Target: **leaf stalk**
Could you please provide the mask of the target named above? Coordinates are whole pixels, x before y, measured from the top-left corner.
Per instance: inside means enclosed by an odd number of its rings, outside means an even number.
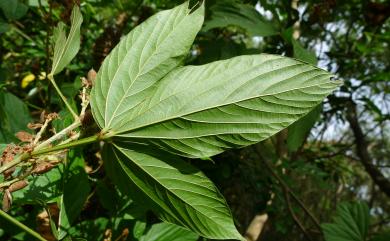
[[[79,119],[78,115],[76,113],[73,109],[68,102],[66,98],[61,91],[57,85],[54,79],[54,77],[52,73],[51,72],[48,76],[48,78],[54,87],[60,97],[64,103],[67,108],[70,112],[74,118],[75,120]]]

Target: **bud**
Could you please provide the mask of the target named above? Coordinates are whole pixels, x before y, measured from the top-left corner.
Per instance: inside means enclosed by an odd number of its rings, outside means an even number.
[[[4,212],[8,212],[9,211],[12,204],[12,196],[9,190],[7,188],[4,192],[2,204],[2,208]]]
[[[55,165],[51,163],[45,162],[43,163],[41,163],[36,166],[32,172],[34,174],[41,174],[45,173],[49,171],[53,168],[55,167]]]
[[[88,71],[87,77],[88,81],[92,83],[93,84],[96,78],[97,73],[96,72],[94,69],[92,69]]]
[[[10,191],[11,193],[16,191],[22,189],[28,185],[28,182],[25,180],[21,180],[19,181],[18,181],[10,185],[8,189],[9,189],[9,193]]]

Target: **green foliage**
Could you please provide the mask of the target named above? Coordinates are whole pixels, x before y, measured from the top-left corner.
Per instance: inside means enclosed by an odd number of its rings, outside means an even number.
[[[182,64],[184,59],[187,55],[193,41],[203,22],[203,5],[191,14],[188,8],[188,2],[187,2],[171,10],[163,11],[152,17],[129,33],[110,54],[105,60],[96,77],[96,82],[91,94],[91,105],[94,117],[101,128],[107,131],[108,130],[117,132],[122,130],[121,123],[125,121],[128,123],[127,112],[142,102],[153,90],[153,85],[173,69]]]
[[[120,141],[137,142],[145,142],[177,154],[190,157],[208,157],[219,153],[229,148],[246,146],[268,138],[286,127],[308,112],[328,94],[337,87],[339,83],[330,81],[330,75],[323,71],[290,59],[271,55],[256,55],[238,57],[201,66],[191,66],[175,69],[157,84],[155,92],[141,104],[125,114],[127,121],[118,128],[113,127],[113,132],[118,136]]]
[[[316,123],[319,118],[320,112],[321,114],[322,105],[318,105],[306,115],[290,126],[288,128],[287,146],[289,151],[291,152],[295,152],[296,151],[300,148],[307,138],[307,136],[315,123]]]
[[[111,177],[123,192],[142,193],[149,202],[162,219],[188,228],[202,236],[215,239],[230,238],[241,239],[240,235],[235,229],[230,212],[224,200],[210,181],[196,170],[170,155],[152,155],[144,150],[153,146],[179,155],[191,157],[208,157],[219,153],[228,148],[245,146],[266,139],[289,125],[308,112],[328,94],[340,84],[329,80],[331,75],[326,72],[291,59],[272,55],[244,56],[200,66],[179,67],[203,20],[203,6],[190,14],[187,3],[171,10],[161,12],[136,28],[123,39],[104,62],[97,76],[96,83],[92,90],[92,110],[102,132],[113,138],[113,144],[106,146],[103,156]],[[165,24],[161,31],[156,31],[160,24]]]
[[[231,214],[227,206],[225,201],[211,181],[198,170],[176,157],[172,155],[161,153],[154,153],[144,147],[136,148],[140,151],[131,151],[127,145],[113,145],[111,146],[106,146],[103,155],[103,160],[112,160],[105,162],[106,169],[111,177],[121,190],[128,192],[138,201],[150,204],[150,208],[154,209],[160,216],[163,220],[183,226],[205,237],[216,239],[241,239],[240,234],[236,230],[233,223]]]
[[[54,75],[60,72],[68,65],[78,52],[80,47],[80,27],[82,23],[83,19],[79,8],[77,6],[73,8],[71,19],[71,26],[70,31],[68,36],[66,36],[65,26],[62,22],[58,24],[58,26],[54,29],[53,36],[54,47],[53,60],[51,72]]]
[[[84,170],[85,166],[83,157],[81,151],[73,150],[68,153],[68,161],[64,168],[64,172],[62,175],[63,180],[62,181],[62,194],[58,202],[60,211],[59,215],[58,228],[58,239],[60,240],[67,235],[69,230],[72,226],[72,224],[79,215],[88,196],[90,191],[90,187],[88,181],[88,177]]]
[[[44,175],[34,176],[36,177],[30,176],[28,180],[29,184],[26,188],[19,190],[13,193],[13,198],[14,202],[20,204],[49,203],[55,201],[61,194],[59,191],[61,186],[62,172],[61,167],[57,167],[43,174]]]
[[[292,39],[293,50],[294,52],[293,56],[296,58],[311,64],[314,65],[318,64],[317,63],[317,58],[314,52],[306,49],[296,40],[294,39]]]
[[[332,223],[324,224],[322,226],[325,238],[326,241],[363,241],[367,240],[367,234],[369,222],[369,212],[367,204],[363,202],[358,203],[348,203],[340,204],[337,208],[336,215],[334,218]]]
[[[160,223],[158,224],[154,224],[148,232],[138,240],[141,241],[195,241],[200,237],[193,233],[178,226],[172,224],[166,223]]]
[[[386,241],[390,239],[390,231],[386,231],[388,232],[384,232],[376,235],[371,239],[369,240],[372,241]]]
[[[5,16],[8,20],[15,20],[19,19],[24,16],[27,12],[28,8],[22,1],[18,0],[3,0],[1,1],[0,2],[0,8],[3,12]]]
[[[0,157],[0,197],[5,205],[12,200],[9,223],[0,218],[0,240],[30,240],[28,234],[33,229],[51,240],[177,240],[241,239],[255,214],[267,213],[269,218],[260,240],[301,240],[304,236],[309,240],[365,241],[388,240],[388,201],[364,170],[348,126],[343,124],[349,102],[356,102],[358,115],[374,168],[386,174],[389,153],[387,96],[389,23],[384,13],[375,13],[385,22],[373,24],[371,3],[387,10],[383,1],[366,3],[334,1],[300,1],[296,10],[289,1],[209,0],[199,7],[196,0],[179,5],[184,1],[86,0],[72,10],[72,1],[0,1],[1,62],[0,71],[0,155],[12,143]],[[359,199],[363,196],[370,200],[370,211],[362,204],[344,204],[339,207],[333,223],[323,225],[323,234],[318,221],[328,220],[339,201]],[[33,140],[21,141],[14,134],[22,130],[31,132]],[[19,178],[28,181],[29,185],[15,192],[11,187]],[[322,102],[341,82],[330,80],[333,76],[344,80],[345,85]],[[92,66],[98,69],[105,58],[94,82],[88,72]],[[38,173],[34,171],[38,164],[50,164],[48,169]],[[13,168],[6,168],[10,161],[21,161]],[[34,123],[35,130],[27,130],[26,123]],[[318,58],[319,67],[329,69],[334,75],[316,67]],[[21,229],[15,219],[29,226]],[[25,76],[31,79],[25,86]],[[52,84],[60,95],[56,97]],[[52,79],[55,74],[59,85]],[[87,109],[89,98],[92,108]]]
[[[232,26],[236,26],[241,28],[245,30],[249,35],[254,36],[268,36],[277,35],[278,31],[275,27],[273,23],[267,20],[255,10],[252,6],[245,4],[241,4],[234,0],[223,0],[218,2],[210,8],[211,14],[211,19],[207,20],[203,28],[204,32],[214,28],[222,28]]]

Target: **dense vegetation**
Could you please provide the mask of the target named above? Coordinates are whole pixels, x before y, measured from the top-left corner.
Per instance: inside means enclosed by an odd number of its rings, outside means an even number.
[[[159,241],[224,239],[273,240],[377,241],[390,239],[389,105],[390,57],[390,2],[384,1],[354,0],[350,1],[244,0],[169,1],[165,0],[86,0],[82,1],[18,0],[0,0],[0,9],[0,193],[2,206],[0,221],[0,240],[154,240]]]

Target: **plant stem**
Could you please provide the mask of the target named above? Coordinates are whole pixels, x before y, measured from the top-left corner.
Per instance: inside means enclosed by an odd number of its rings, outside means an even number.
[[[55,141],[59,140],[69,133],[70,132],[75,129],[81,126],[81,122],[78,118],[74,123],[62,130],[50,138],[38,145],[35,149],[35,150],[39,150],[43,148],[48,146],[49,144],[54,142]]]
[[[29,158],[30,156],[30,154],[28,153],[24,153],[20,155],[19,155],[10,162],[9,162],[5,164],[0,167],[0,174],[11,168],[15,166],[21,162]]]
[[[53,147],[43,148],[45,149],[36,150],[31,153],[32,156],[40,155],[44,154],[61,150],[70,148],[72,147],[84,145],[99,141],[100,140],[102,140],[103,139],[99,136],[101,135],[95,135],[93,136],[92,136],[81,139],[67,143],[58,145]]]
[[[1,216],[8,221],[19,227],[21,229],[28,233],[34,237],[38,240],[44,241],[48,241],[45,239],[38,233],[28,227],[14,218],[8,214],[1,210],[0,211],[0,216]]]
[[[79,118],[78,116],[72,108],[68,102],[65,96],[64,96],[59,88],[56,83],[54,79],[54,77],[52,73],[51,72],[48,76],[48,78],[54,87],[58,94],[61,98],[62,100],[65,104],[67,108],[71,113],[75,120],[77,120]]]
[[[99,134],[96,135],[88,137],[78,140],[67,143],[66,143],[52,147],[43,148],[41,149],[37,149],[30,153],[24,153],[18,156],[11,161],[0,167],[0,174],[7,170],[28,159],[34,156],[45,154],[62,150],[77,146],[85,145],[91,143],[99,141],[105,139]]]

